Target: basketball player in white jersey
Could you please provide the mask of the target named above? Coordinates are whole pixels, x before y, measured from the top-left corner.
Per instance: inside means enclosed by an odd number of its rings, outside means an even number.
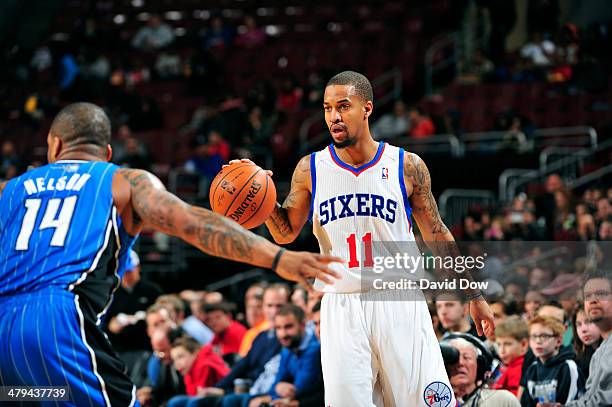
[[[451,242],[455,255],[459,255],[452,236],[442,221],[431,191],[431,179],[425,163],[417,155],[386,143],[374,141],[370,133],[368,119],[373,109],[372,85],[364,75],[350,71],[345,71],[333,77],[327,84],[324,95],[325,120],[332,136],[332,145],[302,158],[294,171],[290,192],[282,206],[278,205],[265,224],[278,244],[290,243],[296,238],[309,218],[313,219],[314,231],[323,252],[330,252],[346,261],[341,272],[343,278],[332,285],[317,281],[315,287],[324,292],[321,311],[321,352],[325,391],[325,406],[348,407],[395,406],[399,407],[430,406],[443,407],[454,406],[455,402],[426,304],[424,300],[392,301],[403,298],[396,292],[364,292],[360,276],[361,268],[371,266],[366,254],[362,256],[361,245],[377,241],[414,241],[411,217],[416,221],[425,242]],[[470,301],[470,311],[479,335],[492,336],[494,328],[493,315],[481,294],[476,291],[463,292]],[[431,250],[437,255],[441,248],[430,243]]]

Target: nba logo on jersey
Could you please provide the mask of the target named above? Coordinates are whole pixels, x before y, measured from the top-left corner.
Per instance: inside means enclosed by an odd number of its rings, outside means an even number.
[[[388,168],[386,167],[382,167],[382,178],[383,180],[387,180],[388,178]]]
[[[424,400],[426,405],[432,407],[447,407],[451,403],[452,397],[451,391],[449,387],[444,383],[440,382],[433,382],[426,386],[423,394]]]

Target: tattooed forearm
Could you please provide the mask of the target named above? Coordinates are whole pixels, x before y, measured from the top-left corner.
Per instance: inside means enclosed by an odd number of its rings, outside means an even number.
[[[288,243],[294,240],[305,222],[307,215],[310,202],[310,172],[309,155],[300,160],[293,174],[290,193],[282,204],[282,206],[278,204],[266,222],[266,224],[275,241],[279,243]]]
[[[453,240],[452,236],[442,220],[436,203],[431,190],[431,177],[426,165],[421,158],[414,154],[408,153],[405,157],[404,169],[406,182],[412,184],[412,194],[410,199],[413,213],[421,231],[425,238],[434,241],[444,241]]]
[[[149,173],[139,170],[128,170],[122,169],[120,173],[131,184],[131,199],[134,216],[141,220],[145,224],[170,235],[179,237],[203,251],[209,254],[229,259],[266,267],[271,264],[271,259],[274,254],[274,245],[263,238],[252,233],[241,227],[236,223],[209,210],[188,205],[173,194],[167,192],[159,180]]]

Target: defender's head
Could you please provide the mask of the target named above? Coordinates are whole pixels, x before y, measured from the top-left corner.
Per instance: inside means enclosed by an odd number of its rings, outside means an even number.
[[[368,119],[373,109],[373,91],[369,80],[362,74],[352,71],[344,71],[331,78],[325,87],[324,100],[325,120],[332,136],[333,144],[338,148],[344,148],[352,145],[360,137],[369,132]]]
[[[79,102],[64,107],[57,115],[52,124],[47,138],[48,148],[47,156],[49,163],[57,161],[60,156],[68,152],[78,152],[94,156],[104,161],[110,161],[112,153],[110,145],[111,137],[111,126],[109,118],[101,108],[91,103]]]

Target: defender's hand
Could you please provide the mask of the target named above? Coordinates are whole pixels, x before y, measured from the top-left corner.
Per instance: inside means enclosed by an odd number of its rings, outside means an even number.
[[[328,284],[333,284],[333,278],[337,279],[341,278],[340,274],[329,268],[328,265],[333,262],[342,262],[342,259],[332,256],[306,252],[285,251],[281,256],[276,269],[277,274],[283,278],[288,280],[295,281],[303,285],[309,292],[313,291],[313,287],[308,280],[310,278],[316,278]]]
[[[487,303],[484,299],[478,299],[474,300],[471,300],[469,304],[470,314],[475,324],[478,335],[482,336],[484,331],[484,335],[489,338],[494,336],[495,325],[492,311],[490,309]]]
[[[230,165],[238,163],[247,163],[255,165],[258,165],[249,159],[244,158],[242,159],[238,159],[230,160],[228,164],[223,165],[222,168],[224,168]],[[273,171],[269,170],[265,170],[268,176],[272,177],[273,175]]]

